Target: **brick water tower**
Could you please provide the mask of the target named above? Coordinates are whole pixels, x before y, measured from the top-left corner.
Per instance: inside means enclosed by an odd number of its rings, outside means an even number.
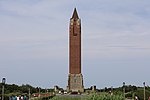
[[[70,92],[84,92],[83,79],[83,77],[81,71],[81,21],[78,15],[76,8],[75,8],[71,19],[70,20],[69,35],[69,69],[68,82],[67,91]]]

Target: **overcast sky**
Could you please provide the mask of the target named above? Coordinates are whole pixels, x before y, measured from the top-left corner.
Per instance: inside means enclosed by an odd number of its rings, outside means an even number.
[[[82,72],[84,79],[84,87],[90,87],[91,85],[95,85],[99,88],[109,87],[113,86],[115,87],[122,86],[123,81],[127,84],[142,86],[142,84],[145,80],[146,85],[150,85],[150,77],[149,79],[150,71],[150,0],[78,0],[0,0],[0,79],[6,76],[7,83],[12,84],[29,84],[34,86],[38,86],[46,88],[51,87],[55,85],[66,88],[67,84],[69,67],[68,64],[68,52],[69,21],[72,15],[74,7],[76,7],[82,22]]]

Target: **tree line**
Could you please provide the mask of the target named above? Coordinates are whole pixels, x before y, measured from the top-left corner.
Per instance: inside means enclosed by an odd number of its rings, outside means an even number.
[[[41,92],[39,93],[51,92],[54,90],[52,89],[44,89],[40,87],[34,87],[28,84],[22,84],[21,86],[14,84],[5,84],[5,95],[9,96],[14,95],[21,95],[25,94],[28,95],[30,90],[30,94],[37,93],[38,93]],[[0,97],[2,93],[1,89],[2,91],[2,83],[0,83]]]

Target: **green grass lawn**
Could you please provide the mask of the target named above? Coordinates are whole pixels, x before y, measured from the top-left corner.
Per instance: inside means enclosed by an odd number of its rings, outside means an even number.
[[[55,97],[49,100],[88,100],[85,98],[77,98],[65,97],[56,97],[58,96]]]
[[[69,97],[61,96],[56,96],[53,98],[49,100],[123,100],[123,96],[121,95],[117,95],[103,94],[92,94],[92,95],[81,97],[83,96],[76,96],[78,97],[74,96],[67,96]]]

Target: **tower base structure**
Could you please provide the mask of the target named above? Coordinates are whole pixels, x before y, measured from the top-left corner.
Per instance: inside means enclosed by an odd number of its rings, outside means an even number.
[[[83,79],[83,78],[82,74],[69,74],[68,77],[68,81],[67,92],[82,92],[80,93],[84,92]]]

